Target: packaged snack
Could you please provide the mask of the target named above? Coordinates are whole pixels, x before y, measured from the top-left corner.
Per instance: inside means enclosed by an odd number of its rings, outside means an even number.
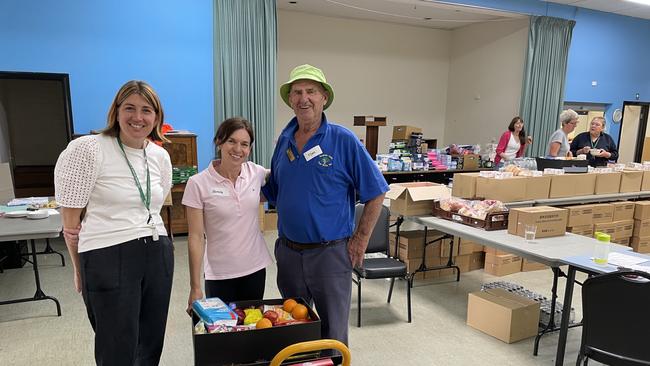
[[[197,300],[193,302],[192,307],[195,313],[208,325],[215,325],[222,324],[228,326],[235,326],[237,323],[237,316],[223,301],[218,298],[209,298],[207,299]]]

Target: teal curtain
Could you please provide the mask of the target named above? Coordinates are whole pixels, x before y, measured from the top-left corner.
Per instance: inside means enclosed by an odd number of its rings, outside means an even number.
[[[250,160],[269,168],[273,148],[272,141],[274,130],[276,87],[276,53],[277,49],[276,0],[215,0],[214,37],[215,132],[222,121],[230,117],[241,116],[252,122],[255,134],[255,140]]]
[[[529,37],[520,108],[520,114],[526,124],[527,133],[533,136],[534,142],[527,150],[527,156],[545,156],[551,133],[559,128],[559,115],[562,110],[567,63],[573,28],[576,21],[542,16],[531,16],[530,21]]]

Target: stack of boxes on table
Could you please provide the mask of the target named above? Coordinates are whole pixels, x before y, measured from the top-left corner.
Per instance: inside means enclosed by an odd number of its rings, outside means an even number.
[[[455,174],[452,195],[458,197],[471,199],[478,197],[509,202],[606,194],[650,191],[650,170],[627,169],[620,171],[609,169],[595,169],[591,173],[577,174],[546,174],[539,176],[513,176],[495,172],[465,173]],[[612,242],[623,245],[630,245],[635,252],[650,253],[650,201],[624,202],[566,206],[568,212],[567,231],[580,235],[593,236],[593,232],[603,232],[611,235]],[[639,164],[635,164],[635,168],[639,169]]]

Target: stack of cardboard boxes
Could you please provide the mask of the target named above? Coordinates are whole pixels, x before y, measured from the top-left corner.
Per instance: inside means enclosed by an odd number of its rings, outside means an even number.
[[[634,216],[634,222],[633,235],[630,242],[630,245],[635,252],[644,253],[650,253],[650,201],[640,201],[635,203]]]
[[[650,171],[625,170],[621,172],[548,175],[534,177],[526,177],[518,176],[500,179],[484,177],[479,173],[460,173],[454,174],[452,196],[471,199],[476,198],[493,199],[505,202],[511,202],[542,199],[571,197],[604,194],[636,192],[650,190]]]
[[[407,271],[411,273],[420,267],[424,258],[425,265],[428,267],[434,267],[446,264],[449,258],[450,244],[450,239],[445,239],[434,244],[429,244],[424,252],[424,230],[418,230],[416,231],[401,231],[397,253],[398,258],[406,263],[407,267]],[[460,268],[461,273],[483,268],[483,247],[472,242],[464,240],[456,240],[454,244],[452,257],[454,264]],[[454,274],[454,270],[449,268],[435,271],[418,272],[414,278],[416,280],[430,279]],[[395,255],[396,245],[395,240],[396,236],[395,233],[390,233],[389,237],[391,257]],[[445,234],[434,230],[429,230],[426,237],[430,241]]]

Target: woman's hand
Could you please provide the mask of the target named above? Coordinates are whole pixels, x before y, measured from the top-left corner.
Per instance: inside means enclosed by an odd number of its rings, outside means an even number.
[[[81,229],[81,224],[80,224],[75,228],[64,228],[63,231],[63,235],[66,243],[75,247],[78,245],[79,238],[79,234]]]
[[[584,154],[589,154],[591,149],[591,147],[587,146],[583,147],[583,148],[579,150],[579,153]]]
[[[611,153],[608,152],[603,149],[601,149],[599,155],[598,153],[598,157],[609,158],[611,157]]]
[[[533,139],[532,136],[529,135],[528,137],[527,135],[526,142],[529,146],[530,145],[533,143]]]
[[[203,294],[202,290],[200,288],[196,289],[191,289],[190,292],[188,300],[188,305],[186,311],[190,317],[191,315],[192,317],[192,303],[196,300],[203,299]]]

